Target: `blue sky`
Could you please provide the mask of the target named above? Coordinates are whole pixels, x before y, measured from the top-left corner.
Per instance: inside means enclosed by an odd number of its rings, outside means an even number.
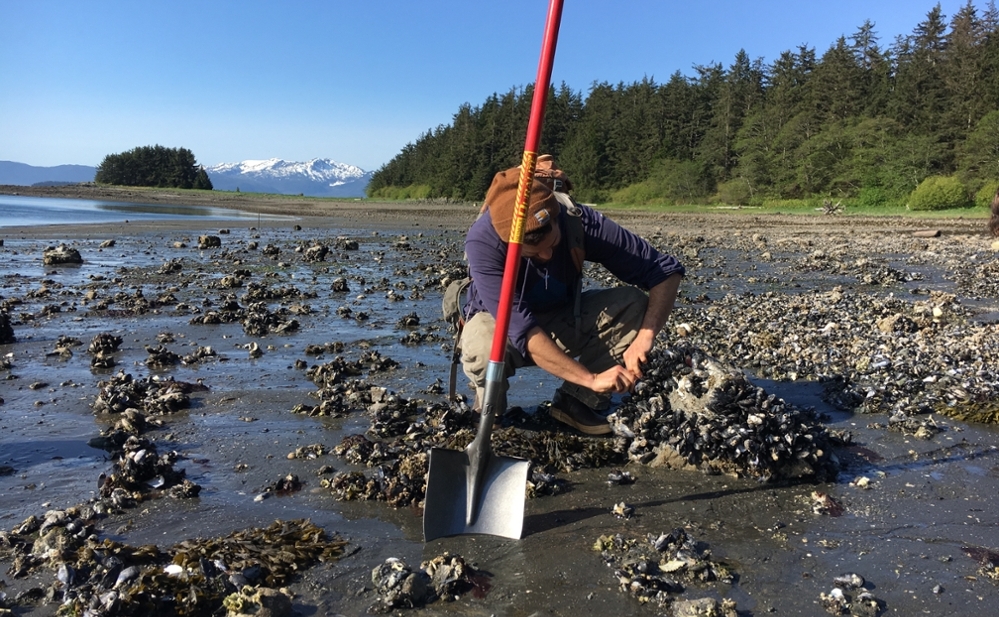
[[[0,159],[42,166],[65,164],[97,165],[107,155],[150,144],[190,148],[202,165],[275,157],[294,161],[327,158],[375,170],[427,130],[450,122],[461,103],[481,104],[490,94],[529,84],[535,77],[548,0],[512,0],[502,3],[477,0],[258,1],[170,0],[0,0]],[[630,83],[647,76],[663,84],[676,71],[693,76],[692,66],[720,62],[727,67],[740,49],[769,63],[783,51],[807,44],[821,55],[840,35],[849,37],[868,18],[874,23],[883,48],[912,30],[934,6],[933,0],[743,0],[629,1],[565,0],[552,80],[585,94],[593,82]],[[947,0],[940,3],[948,20],[968,0]],[[980,14],[988,0],[974,0]]]

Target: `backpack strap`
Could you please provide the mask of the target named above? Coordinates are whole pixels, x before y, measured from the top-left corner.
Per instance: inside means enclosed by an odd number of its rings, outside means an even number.
[[[464,320],[457,322],[457,329],[452,347],[451,362],[449,378],[449,384],[448,401],[456,401],[456,387],[457,371],[460,360],[461,350],[460,343],[464,324]]]
[[[567,193],[552,192],[567,214],[567,223],[565,231],[566,239],[574,265],[576,266],[577,272],[582,273],[585,259],[585,236],[581,216],[581,211],[577,205]]]
[[[566,222],[565,236],[570,255],[579,275],[577,279],[574,297],[574,306],[573,311],[577,341],[581,338],[582,331],[581,322],[581,298],[583,277],[582,275],[585,258],[585,234],[582,222],[581,211],[577,205],[567,193],[559,192],[552,192],[563,207],[567,215]]]

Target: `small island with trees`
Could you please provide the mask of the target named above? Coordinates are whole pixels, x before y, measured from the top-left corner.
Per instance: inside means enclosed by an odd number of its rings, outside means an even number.
[[[168,148],[159,145],[138,147],[122,153],[107,155],[96,169],[95,182],[101,184],[147,187],[213,190],[212,183],[204,167],[198,164],[191,150],[184,148]]]

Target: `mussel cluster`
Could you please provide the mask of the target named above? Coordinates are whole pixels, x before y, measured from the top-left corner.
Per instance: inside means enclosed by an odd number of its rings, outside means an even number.
[[[110,333],[104,332],[94,336],[87,350],[91,355],[91,368],[111,368],[117,363],[113,354],[117,352],[122,342],[122,337]]]
[[[376,350],[365,350],[357,361],[349,361],[340,356],[329,362],[311,367],[306,371],[306,376],[318,386],[321,391],[317,398],[324,399],[322,390],[335,386],[345,380],[345,378],[361,376],[367,373],[375,373],[387,371],[398,367],[398,362],[388,357],[383,356]],[[333,392],[332,395],[339,395],[339,392]]]
[[[612,569],[620,590],[631,594],[644,603],[653,603],[662,607],[670,606],[677,601],[677,596],[685,591],[688,585],[695,584],[703,585],[715,583],[732,584],[735,575],[728,566],[712,559],[710,551],[705,543],[696,541],[682,528],[676,528],[668,533],[651,534],[643,538],[625,537],[620,534],[599,536],[592,548],[599,552],[606,565]],[[736,615],[736,602],[726,599],[722,604],[723,615]]]
[[[357,382],[350,382],[351,387],[341,392],[353,401],[347,404],[364,410],[372,420],[367,432],[373,439],[361,434],[347,435],[333,450],[333,454],[352,464],[368,467],[363,471],[340,471],[322,482],[338,500],[382,500],[396,507],[422,503],[426,488],[427,452],[432,448],[463,449],[474,439],[480,415],[461,402],[429,404],[424,408],[402,396]],[[527,492],[529,497],[553,494],[567,490],[568,484],[555,476],[555,472],[625,463],[626,459],[616,440],[579,436],[549,427],[541,430],[501,426],[493,431],[492,446],[498,454],[531,460],[532,467]],[[377,392],[381,400],[362,408],[358,402],[371,392]]]
[[[452,601],[470,591],[482,598],[489,587],[487,576],[475,569],[460,556],[446,553],[430,560],[422,562],[417,570],[398,558],[390,558],[372,570],[371,579],[377,599],[369,609],[370,613],[389,613],[398,608],[410,608],[421,607],[439,600]]]
[[[145,361],[146,366],[157,369],[162,369],[171,367],[181,362],[181,356],[162,345],[150,346],[146,345],[145,349],[148,355]]]
[[[271,311],[264,302],[253,302],[247,308],[241,321],[245,334],[262,337],[271,332],[276,333],[292,332],[298,330],[301,324],[295,319],[287,316],[288,310],[283,307],[275,311]]]
[[[999,260],[991,259],[983,263],[974,261],[962,263],[954,276],[957,290],[964,295],[977,298],[999,298]]]
[[[98,383],[99,392],[92,406],[95,413],[121,413],[131,408],[150,414],[168,414],[190,407],[190,392],[198,390],[206,390],[206,386],[168,379],[160,380],[152,376],[136,379],[130,374],[120,371],[110,379]]]
[[[11,565],[7,573],[16,578],[24,577],[45,565],[56,569],[59,564],[72,557],[93,534],[98,516],[96,509],[87,505],[60,510],[50,510],[41,518],[32,515],[8,532],[0,530],[0,559],[11,560]]]
[[[999,324],[974,323],[972,311],[962,306],[954,294],[932,291],[923,299],[909,302],[893,296],[879,297],[840,288],[791,296],[768,292],[760,294],[730,294],[703,307],[680,308],[676,319],[690,324],[689,340],[720,360],[751,371],[763,378],[782,380],[823,380],[830,404],[865,412],[910,415],[952,411],[999,399],[999,352],[995,342],[999,337]]]
[[[88,347],[88,352],[95,355],[113,353],[118,350],[123,341],[123,337],[106,332],[102,332],[94,336]]]
[[[373,470],[370,474],[359,471],[337,472],[330,480],[324,479],[320,482],[324,487],[329,488],[334,497],[341,501],[362,500],[375,500],[384,501],[394,507],[401,507],[420,502],[424,499],[426,490],[427,456],[425,452],[409,452],[373,465]]]
[[[827,593],[820,593],[819,602],[827,613],[834,615],[850,615],[854,617],[878,617],[885,609],[885,603],[865,588],[865,581],[863,577],[855,573],[850,573],[833,578],[834,587]]]
[[[632,397],[621,405],[610,418],[612,429],[625,442],[629,459],[637,463],[678,467],[691,466],[711,472],[733,473],[764,480],[822,476],[835,473],[835,458],[831,456],[831,446],[843,442],[843,437],[835,436],[819,422],[814,413],[796,407],[750,383],[743,373],[712,358],[695,346],[685,344],[655,351],[645,369],[645,377]]]
[[[126,440],[120,450],[112,453],[116,458],[113,471],[109,474],[103,475],[99,488],[100,497],[109,500],[116,508],[126,508],[133,507],[153,491],[178,498],[192,498],[198,496],[202,487],[185,478],[185,471],[174,469],[180,455],[173,451],[159,455],[154,443],[148,439],[132,435]]]
[[[246,606],[251,598],[261,599],[255,591],[280,587],[302,569],[320,561],[329,562],[342,556],[346,543],[307,520],[277,521],[268,527],[241,530],[222,538],[187,540],[164,550],[152,545],[136,547],[97,537],[94,533],[94,511],[84,507],[48,513],[43,521],[33,516],[9,532],[0,532],[0,558],[12,558],[11,576],[22,577],[43,567],[56,572],[56,580],[46,589],[36,589],[26,596],[60,603],[59,614],[109,617],[119,615],[216,615],[221,610]],[[253,586],[254,592],[247,593],[246,586]]]
[[[800,259],[796,263],[797,269],[804,272],[811,271],[822,271],[836,275],[853,277],[859,282],[866,285],[877,285],[887,287],[893,286],[903,282],[910,282],[923,279],[920,273],[906,272],[875,260],[865,257],[850,261],[838,259],[823,250],[816,250]]]

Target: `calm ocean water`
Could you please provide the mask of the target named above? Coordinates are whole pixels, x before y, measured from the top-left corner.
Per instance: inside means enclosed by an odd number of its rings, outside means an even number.
[[[94,200],[36,197],[0,195],[0,228],[6,227],[63,224],[117,223],[127,221],[140,221],[178,219],[197,217],[208,220],[258,219],[258,215],[242,211],[198,206],[110,202]]]

